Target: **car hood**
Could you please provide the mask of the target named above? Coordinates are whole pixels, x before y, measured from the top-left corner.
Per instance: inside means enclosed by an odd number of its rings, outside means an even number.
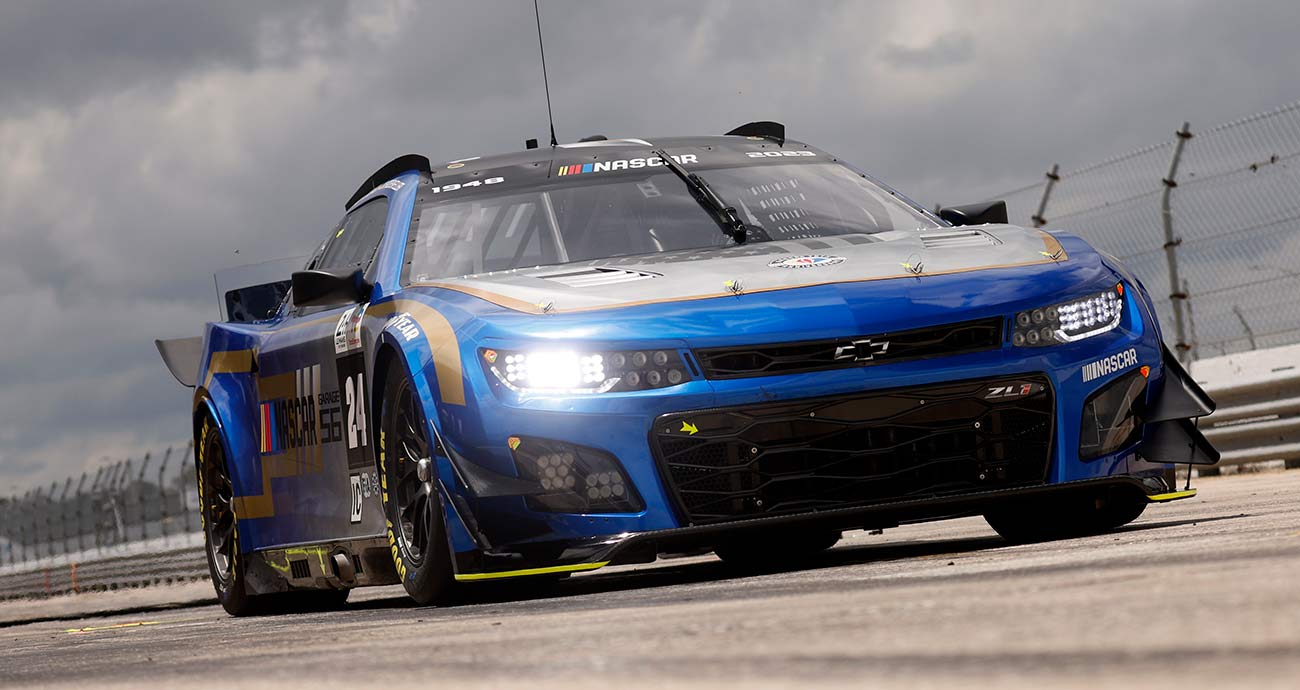
[[[979,226],[754,243],[735,247],[615,258],[555,266],[521,269],[416,283],[412,286],[443,288],[472,295],[514,311],[537,314],[560,314],[658,303],[677,302],[813,286],[959,274],[982,270],[1060,263],[1070,258],[1056,238],[1044,232],[1008,225]]]

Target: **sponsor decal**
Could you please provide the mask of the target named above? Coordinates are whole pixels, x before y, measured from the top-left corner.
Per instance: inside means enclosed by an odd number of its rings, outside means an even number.
[[[377,190],[381,190],[385,189],[394,191],[398,191],[406,185],[401,180],[394,179],[376,187]]]
[[[1135,349],[1131,348],[1127,350],[1084,365],[1082,369],[1082,381],[1086,383],[1126,369],[1137,364],[1137,354]]]
[[[483,356],[486,361],[490,364],[494,364],[497,360],[499,355],[495,350],[488,349],[483,352]]]
[[[451,192],[483,186],[499,184],[504,182],[504,177],[497,176],[488,178],[483,180],[473,180],[461,183],[451,183],[439,186],[432,186],[428,188],[429,193],[436,194]]]
[[[694,435],[699,432],[697,426],[689,422],[683,421],[681,429],[679,431],[686,433],[689,435]]]
[[[349,309],[342,314],[336,326],[334,337],[334,346],[336,354],[342,354],[361,348],[361,324],[368,305],[359,305]]]
[[[296,370],[293,374],[295,393],[293,397],[262,401],[259,408],[260,434],[260,451],[264,454],[274,454],[300,448],[311,447],[342,440],[337,418],[338,412],[338,391],[321,392],[320,364]]]
[[[462,168],[465,164],[462,162],[455,162],[457,163],[452,163],[447,166],[447,169],[451,170],[456,169]]]
[[[403,313],[394,317],[389,323],[391,326],[401,334],[405,342],[409,342],[420,336],[420,329],[418,325],[409,314]]]
[[[817,155],[815,152],[804,150],[781,150],[779,151],[756,151],[746,152],[746,156],[750,158],[771,158],[794,157],[813,157]]]
[[[871,361],[877,356],[883,356],[887,353],[890,343],[889,341],[874,341],[870,339],[859,339],[837,346],[834,355],[835,361],[844,362],[848,361],[857,362]]]
[[[557,170],[557,176],[568,176],[586,173],[631,170],[663,166],[663,160],[657,156],[653,157],[626,159],[560,166]],[[671,155],[673,160],[682,165],[698,163],[698,158],[695,154]]]
[[[360,523],[362,518],[363,498],[362,481],[363,475],[353,474],[350,477],[351,493],[350,516],[350,523]]]
[[[814,255],[805,255],[772,260],[767,266],[773,268],[796,269],[836,265],[844,262],[845,258],[836,256]]]
[[[508,438],[507,443],[511,451],[517,450],[521,446],[522,440],[518,437],[512,436]]]

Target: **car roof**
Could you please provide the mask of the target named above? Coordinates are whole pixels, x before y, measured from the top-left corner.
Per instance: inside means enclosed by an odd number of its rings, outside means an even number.
[[[535,148],[503,154],[464,158],[431,164],[426,157],[410,154],[397,158],[369,177],[349,200],[346,207],[350,209],[373,189],[402,173],[417,170],[444,184],[483,178],[486,172],[512,171],[513,179],[523,182],[525,178],[535,181],[550,178],[558,166],[649,156],[652,149],[661,148],[675,152],[714,151],[728,157],[743,158],[746,152],[764,150],[810,150],[825,154],[802,142],[790,139],[779,140],[764,136],[722,135],[713,136],[600,139]]]

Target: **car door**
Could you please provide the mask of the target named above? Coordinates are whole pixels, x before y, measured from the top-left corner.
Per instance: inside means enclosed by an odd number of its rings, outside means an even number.
[[[261,546],[315,542],[383,533],[382,514],[366,515],[364,499],[378,492],[378,480],[371,454],[370,416],[365,394],[365,370],[360,325],[368,304],[356,304],[327,307],[291,307],[279,325],[264,341],[257,354],[261,469],[264,495],[261,518],[272,517],[261,525]],[[350,212],[332,231],[308,267],[333,270],[368,269],[383,234],[389,208],[388,198],[381,196]]]

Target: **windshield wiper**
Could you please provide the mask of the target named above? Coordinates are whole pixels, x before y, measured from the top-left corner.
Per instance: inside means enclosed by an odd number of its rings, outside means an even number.
[[[653,149],[652,153],[660,158],[666,167],[684,182],[697,202],[710,213],[724,233],[738,244],[745,243],[749,233],[748,227],[740,218],[736,209],[726,204],[698,174],[688,172],[662,149]]]

